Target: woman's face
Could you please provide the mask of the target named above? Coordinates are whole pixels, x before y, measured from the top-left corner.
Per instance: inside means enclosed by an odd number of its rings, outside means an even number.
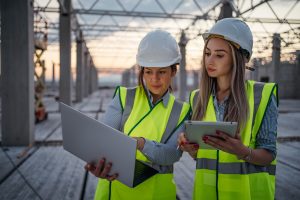
[[[220,38],[210,38],[208,42],[205,51],[205,64],[206,70],[208,74],[210,77],[219,78],[223,76],[230,76],[232,68],[233,63],[232,62],[232,55],[230,47],[227,41],[224,40]]]
[[[159,98],[167,91],[171,83],[172,77],[177,73],[174,71],[172,71],[171,67],[166,67],[162,68],[156,67],[145,67],[143,76],[146,86],[150,91],[154,97]]]

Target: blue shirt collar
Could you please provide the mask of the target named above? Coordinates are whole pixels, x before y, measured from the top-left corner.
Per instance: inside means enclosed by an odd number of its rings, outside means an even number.
[[[160,99],[159,98],[157,102],[161,101],[162,99],[162,102],[165,108],[166,107],[167,107],[169,101],[170,95],[169,89]],[[146,86],[144,87],[146,92],[151,104],[151,106],[154,106],[152,102],[153,102],[153,97],[150,92],[148,88]]]

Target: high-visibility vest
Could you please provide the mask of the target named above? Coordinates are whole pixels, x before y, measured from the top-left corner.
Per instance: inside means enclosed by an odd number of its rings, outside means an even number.
[[[275,160],[268,166],[259,166],[237,159],[236,155],[230,154],[220,150],[205,150],[200,148],[197,153],[196,168],[194,187],[193,199],[202,200],[212,200],[216,199],[223,200],[239,199],[246,200],[273,200],[275,192],[275,182],[276,160]],[[249,104],[249,117],[244,129],[241,132],[241,139],[244,145],[254,149],[256,141],[256,137],[261,125],[269,102],[273,93],[277,98],[277,103],[278,105],[277,85],[274,83],[263,83],[252,81],[247,81],[246,84],[247,97]],[[212,95],[210,97],[205,115],[203,121],[216,121],[216,117]],[[199,91],[193,91],[190,96],[190,105],[195,106],[197,97],[199,95]]]
[[[116,91],[119,96],[123,112],[122,121],[123,132],[132,137],[143,137],[147,139],[162,143],[166,143],[174,132],[184,121],[187,117],[190,109],[189,104],[177,101],[171,93],[168,103],[166,107],[164,106],[162,101],[158,102],[152,107],[146,93],[142,86],[135,87],[137,88],[128,89],[124,87],[119,87]],[[153,200],[160,199],[164,200],[168,199],[172,200],[176,199],[176,188],[173,179],[173,165],[167,167],[168,170],[157,174],[133,188],[128,187],[117,180],[110,182],[104,179],[99,179],[98,185],[96,190],[95,199],[112,199],[117,200],[138,199]],[[150,162],[138,149],[137,151],[136,158],[142,161]]]

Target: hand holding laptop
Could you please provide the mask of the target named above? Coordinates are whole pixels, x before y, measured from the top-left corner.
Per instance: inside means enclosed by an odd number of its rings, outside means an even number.
[[[109,175],[110,171],[111,171],[112,163],[110,162],[106,163],[106,159],[104,158],[103,158],[99,160],[99,161],[96,165],[93,163],[88,163],[85,165],[85,169],[91,173],[95,176],[99,178],[106,179],[109,181],[113,181],[114,180],[118,177],[118,173],[114,173],[113,175]]]

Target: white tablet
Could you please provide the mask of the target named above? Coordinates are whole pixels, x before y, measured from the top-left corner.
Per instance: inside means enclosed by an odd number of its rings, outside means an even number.
[[[232,137],[236,137],[235,136],[237,129],[237,122],[216,122],[192,121],[188,120],[190,121],[185,121],[186,136],[189,141],[194,143],[198,143],[200,147],[200,148],[205,149],[215,149],[215,148],[203,142],[202,137],[206,135],[209,135],[219,137],[216,135],[216,131],[221,131],[226,133]]]

